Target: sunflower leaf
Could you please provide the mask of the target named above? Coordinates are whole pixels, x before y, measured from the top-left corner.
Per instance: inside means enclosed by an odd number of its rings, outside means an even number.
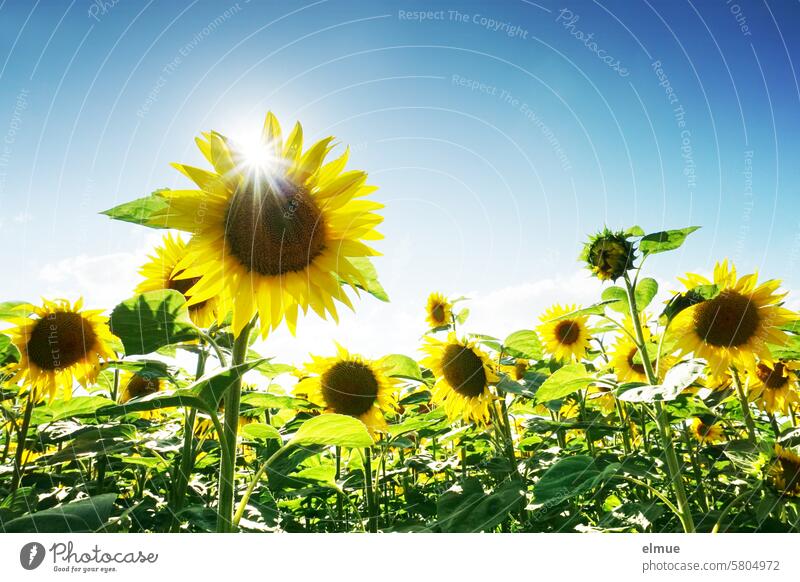
[[[536,503],[551,507],[577,495],[584,493],[615,474],[620,467],[617,463],[602,468],[597,460],[585,455],[576,455],[563,458],[545,472],[534,487],[534,498]]]
[[[38,533],[93,532],[101,529],[110,517],[117,494],[113,493],[99,495],[23,516],[0,524],[0,530],[10,533],[34,532]]]
[[[133,200],[101,212],[101,214],[108,216],[113,219],[127,222],[158,229],[170,228],[166,225],[166,218],[154,219],[153,216],[157,213],[166,210],[170,203],[163,197],[158,194],[166,189],[160,189],[155,191],[149,196]]]
[[[718,295],[720,290],[717,285],[701,285],[693,288],[683,293],[672,296],[660,317],[666,323],[670,322],[682,311],[692,306],[707,300],[712,299]]]
[[[10,337],[0,333],[0,367],[4,366],[7,364],[18,362],[20,355],[18,350],[12,342]]]
[[[541,359],[543,352],[541,343],[538,336],[535,331],[529,330],[519,330],[509,335],[503,342],[503,351],[511,357],[533,360]]]
[[[589,385],[594,379],[582,364],[571,364],[562,367],[544,381],[535,394],[535,401],[538,403],[548,402],[562,398]]]
[[[638,283],[635,290],[635,298],[637,307],[640,311],[645,309],[652,301],[658,292],[659,287],[657,281],[652,278],[645,278]]]
[[[358,419],[339,414],[324,414],[309,419],[301,426],[289,442],[289,444],[297,446],[318,445],[358,448],[369,447],[374,443],[365,425]]]
[[[611,286],[603,290],[601,297],[603,300],[609,302],[605,305],[610,308],[619,313],[628,314],[630,311],[628,304],[627,295],[625,290],[618,286]]]
[[[386,369],[386,374],[390,376],[413,380],[419,382],[424,382],[419,366],[411,357],[400,354],[392,354],[384,357],[380,362]]]
[[[117,305],[111,313],[110,322],[111,330],[122,341],[127,355],[147,354],[165,346],[199,338],[199,332],[190,319],[184,296],[180,292],[173,290],[160,290],[137,295]]]
[[[704,371],[706,365],[700,360],[689,360],[676,365],[667,372],[662,383],[657,385],[642,385],[618,390],[618,398],[623,401],[634,402],[671,401],[678,397],[687,387],[691,386]]]
[[[639,249],[644,255],[653,254],[674,250],[682,246],[688,235],[700,228],[699,225],[685,228],[658,232],[649,234],[643,237],[639,244]]]
[[[365,291],[382,302],[390,302],[389,296],[379,281],[377,271],[372,262],[367,257],[349,257],[348,259],[352,264],[360,273],[364,280],[364,284],[357,284],[356,287]],[[344,283],[341,279],[339,283]]]

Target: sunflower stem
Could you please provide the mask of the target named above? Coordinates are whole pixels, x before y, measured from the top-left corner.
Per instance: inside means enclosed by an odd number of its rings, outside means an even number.
[[[176,478],[174,490],[173,508],[171,531],[176,532],[181,524],[177,515],[183,507],[190,477],[194,467],[194,426],[196,419],[196,409],[192,407],[187,409],[184,416],[184,431],[179,468]],[[202,345],[197,360],[195,381],[203,376],[208,353]]]
[[[378,517],[375,497],[372,470],[372,452],[370,447],[364,448],[364,464],[365,486],[365,491],[367,506],[368,528],[369,533],[377,533],[378,529],[377,518]]]
[[[754,421],[750,409],[749,403],[745,393],[737,370],[733,366],[730,370],[733,381],[742,410],[742,413],[748,434],[748,439],[751,444],[756,444],[756,431]]]
[[[676,454],[669,421],[662,402],[656,401],[654,405],[656,413],[656,422],[658,427],[670,480],[672,484],[676,499],[680,517],[684,531],[692,534],[695,530],[694,523],[680,470],[680,465]],[[625,287],[633,325],[637,340],[638,347],[649,383],[653,385],[657,384],[657,378],[653,370],[647,351],[635,296],[635,290],[626,271],[624,275]]]
[[[226,447],[220,467],[218,498],[217,532],[222,533],[233,531],[233,525],[232,517],[235,493],[235,478],[237,443],[242,380],[242,374],[238,374],[224,395],[224,422],[223,426],[224,436],[220,443],[220,447]],[[231,366],[235,367],[244,363],[246,358],[250,334],[254,320],[244,327],[234,341]]]
[[[335,446],[335,481],[337,485],[336,501],[337,517],[340,526],[345,525],[345,532],[347,528],[344,523],[343,498],[342,492],[337,488],[341,478],[341,446]]]
[[[21,482],[23,466],[23,458],[32,412],[34,406],[33,395],[31,391],[28,396],[23,415],[23,421],[18,433],[17,444],[15,455],[12,481],[10,491],[12,494],[16,492]]]

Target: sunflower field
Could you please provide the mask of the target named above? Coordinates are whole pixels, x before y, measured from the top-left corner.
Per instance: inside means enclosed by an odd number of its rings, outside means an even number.
[[[561,305],[520,320],[521,329],[503,338],[463,332],[470,301],[433,292],[418,312],[429,328],[415,354],[389,354],[371,360],[349,350],[345,339],[296,368],[268,352],[270,333],[284,325],[294,334],[299,318],[320,317],[335,323],[342,305],[357,312],[361,301],[389,301],[372,262],[384,212],[364,171],[348,168],[348,150],[335,152],[333,137],[307,145],[299,122],[287,134],[268,113],[258,145],[246,147],[212,130],[195,139],[208,167],[173,164],[187,178],[185,191],[165,189],[105,211],[107,217],[166,232],[141,269],[141,284],[120,304],[92,310],[78,297],[0,303],[0,532],[800,532],[800,441],[798,383],[800,328],[778,280],[738,273],[732,263],[720,259],[711,276],[679,275],[669,292],[647,275],[646,264],[691,242],[692,227],[648,233],[640,227],[600,231],[589,238],[579,258],[604,289],[593,305]]]

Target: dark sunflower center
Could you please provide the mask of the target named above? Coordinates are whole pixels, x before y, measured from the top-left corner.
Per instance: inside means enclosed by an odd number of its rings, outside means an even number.
[[[325,250],[326,233],[320,210],[307,190],[286,180],[280,180],[272,184],[266,182],[255,184],[253,180],[246,180],[237,190],[231,200],[226,216],[225,237],[231,253],[250,271],[267,276],[275,276],[304,270],[315,258]]]
[[[779,457],[779,461],[781,466],[781,470],[784,481],[784,487],[788,492],[796,488],[800,487],[800,463],[792,459],[784,457]]]
[[[704,437],[708,436],[711,431],[711,429],[713,425],[707,425],[701,421],[698,426],[697,429],[698,434]]]
[[[157,377],[136,374],[135,373],[126,386],[126,391],[130,399],[143,397],[157,392],[159,388],[159,381]]]
[[[336,413],[359,417],[369,411],[377,399],[379,386],[374,374],[368,366],[359,362],[338,362],[323,374],[321,378],[322,394],[327,406]]]
[[[784,364],[778,362],[773,369],[763,363],[759,363],[756,368],[756,375],[764,384],[767,388],[775,390],[783,388],[788,382],[788,377],[784,376]]]
[[[751,299],[735,291],[725,289],[717,297],[699,304],[696,308],[694,319],[695,332],[707,343],[719,347],[736,347],[747,343],[758,331],[760,320],[758,309]]]
[[[31,362],[43,370],[51,371],[68,367],[80,361],[86,357],[88,351],[93,348],[97,340],[96,335],[90,324],[79,313],[65,312],[54,312],[37,321],[31,333],[27,346],[28,357]]]
[[[555,332],[556,337],[559,342],[564,345],[570,345],[578,341],[580,333],[579,325],[575,322],[570,320],[563,320],[556,325]]]
[[[638,350],[635,346],[630,351],[627,359],[629,365],[632,370],[641,375],[645,375],[645,370],[644,366],[642,362],[636,363],[635,359],[638,354]]]
[[[442,365],[444,377],[456,392],[466,397],[477,397],[485,390],[487,379],[482,360],[471,348],[456,344],[448,344],[443,352]]]
[[[436,304],[431,311],[433,319],[438,323],[445,323],[445,306],[441,304]]]
[[[200,277],[194,277],[196,278],[182,279],[169,279],[167,283],[168,289],[176,290],[186,297],[187,297],[187,293],[194,285],[200,281]],[[207,302],[203,301],[189,307],[190,311],[194,311],[202,308]]]

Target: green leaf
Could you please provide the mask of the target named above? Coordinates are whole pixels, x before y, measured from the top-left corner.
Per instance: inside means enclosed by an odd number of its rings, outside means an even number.
[[[116,404],[112,400],[98,396],[79,396],[66,400],[55,400],[45,408],[42,412],[48,416],[51,422],[73,417],[94,415],[98,410]]]
[[[645,235],[644,230],[640,226],[636,225],[626,230],[624,234],[628,237],[641,237]]]
[[[243,426],[241,430],[242,437],[246,439],[258,441],[277,440],[282,443],[282,438],[278,430],[273,426],[262,423],[250,423]]]
[[[245,404],[254,408],[263,409],[275,409],[300,410],[312,408],[315,406],[305,400],[288,396],[264,393],[260,392],[249,392],[242,395],[241,400],[242,404]]]
[[[637,307],[640,311],[644,310],[652,301],[658,291],[658,284],[656,280],[652,278],[645,278],[638,282],[635,291],[635,296]]]
[[[670,322],[682,311],[692,306],[707,300],[712,299],[718,295],[720,290],[717,285],[702,285],[691,289],[685,292],[672,297],[665,308],[660,317],[666,323]]]
[[[502,522],[511,511],[518,507],[524,495],[524,486],[517,480],[510,480],[503,483],[493,492],[487,494],[478,479],[470,478],[454,486],[439,497],[437,503],[438,529],[449,533],[490,531]]]
[[[0,367],[4,366],[8,364],[18,362],[20,355],[18,350],[12,342],[10,337],[0,333]]]
[[[105,523],[109,520],[117,495],[113,493],[107,493],[27,515],[0,524],[0,529],[8,533],[60,533],[93,532],[101,529]]]
[[[167,210],[169,206],[169,202],[163,197],[158,194],[165,190],[161,189],[154,192],[149,196],[127,202],[100,213],[113,219],[127,222],[158,229],[169,228],[166,224],[166,217],[155,219],[154,215],[158,212]]]
[[[559,369],[546,379],[536,392],[535,401],[541,403],[559,399],[585,387],[595,379],[590,375],[582,364],[570,364]]]
[[[623,401],[634,402],[670,401],[675,399],[687,388],[692,385],[703,372],[706,364],[699,360],[689,360],[676,365],[667,372],[662,383],[658,385],[644,385],[628,387],[623,385],[618,392],[618,398]]]
[[[627,314],[630,312],[626,291],[622,288],[618,286],[610,286],[603,290],[601,297],[606,302],[608,307],[620,313]]]
[[[657,232],[644,236],[639,243],[639,250],[644,254],[654,254],[669,251],[679,248],[684,242],[689,234],[699,229],[701,227],[693,226],[680,229]]]
[[[364,284],[359,284],[355,286],[363,290],[379,300],[385,302],[390,301],[387,293],[378,280],[378,276],[377,271],[371,261],[365,257],[349,257],[348,259],[359,272],[364,280]]]
[[[4,302],[0,302],[0,319],[6,319],[10,317],[28,317],[32,311],[30,304],[22,301],[6,301]]]
[[[390,376],[408,379],[420,382],[424,382],[419,366],[415,360],[405,355],[399,354],[393,354],[383,357],[380,362],[386,369],[386,374]]]
[[[509,335],[503,342],[503,351],[511,357],[533,360],[538,360],[542,358],[542,346],[538,336],[533,330],[519,330]]]
[[[604,315],[605,307],[617,302],[616,298],[615,299],[604,300],[589,306],[566,313],[548,321],[559,321],[567,318],[571,318],[583,315]]]
[[[463,308],[456,316],[456,322],[460,325],[465,324],[470,314],[470,308]]]
[[[185,389],[171,391],[164,391],[141,398],[130,401],[124,404],[105,407],[99,410],[97,414],[112,417],[122,416],[136,412],[141,412],[167,408],[174,408],[184,406],[193,407],[206,412],[211,413],[216,412],[209,409],[208,404],[203,400],[197,396],[195,392]]]
[[[127,355],[148,354],[162,347],[180,342],[198,339],[199,332],[190,319],[185,299],[180,292],[173,290],[160,290],[137,295],[117,305],[112,312],[110,320],[111,329],[122,341]]]
[[[306,421],[288,443],[296,446],[319,445],[358,448],[369,447],[374,443],[365,425],[359,420],[348,416],[337,414],[322,414]]]
[[[534,487],[534,496],[535,502],[549,505],[557,504],[572,497],[583,493],[594,487],[604,480],[612,476],[617,470],[619,466],[615,464],[609,465],[602,470],[597,461],[591,457],[583,455],[578,455],[563,458],[545,472]]]
[[[225,393],[235,381],[246,373],[256,368],[266,360],[262,358],[259,360],[254,360],[215,371],[199,379],[186,389],[206,403],[206,410],[216,412]]]

